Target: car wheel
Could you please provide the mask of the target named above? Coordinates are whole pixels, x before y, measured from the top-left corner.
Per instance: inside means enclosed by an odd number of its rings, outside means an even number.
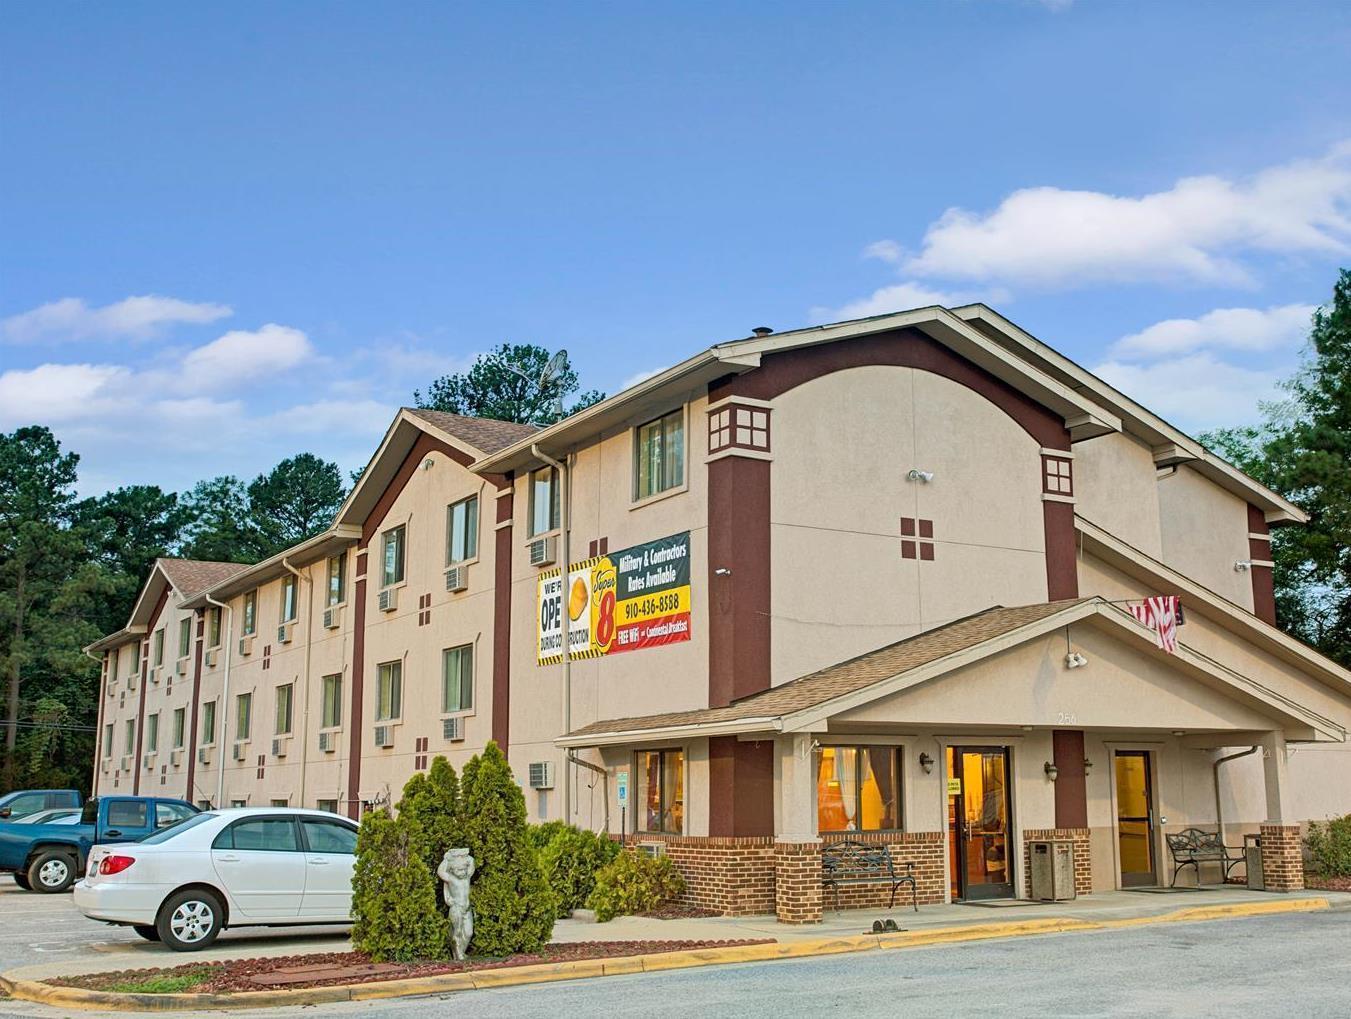
[[[133,929],[137,935],[148,941],[159,943],[161,940],[157,927],[153,925],[133,925]]]
[[[26,875],[18,872],[15,872],[12,876],[16,885],[23,890],[31,890],[31,886]]]
[[[174,951],[195,951],[205,948],[215,941],[222,928],[224,917],[224,908],[218,897],[213,892],[197,889],[188,889],[171,895],[162,906],[157,919],[156,928],[160,940]]]
[[[38,854],[29,865],[26,876],[32,890],[47,893],[58,893],[66,891],[76,880],[77,865],[74,859],[68,853],[57,850],[48,850]]]

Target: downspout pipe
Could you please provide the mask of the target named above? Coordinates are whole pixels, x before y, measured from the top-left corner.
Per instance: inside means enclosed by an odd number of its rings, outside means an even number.
[[[292,566],[287,558],[283,557],[281,561],[283,567],[301,582],[305,583],[308,589],[302,691],[302,715],[299,740],[300,744],[300,772],[298,802],[297,806],[306,807],[306,784],[308,749],[305,742],[309,733],[309,712],[311,677],[311,657],[313,641],[314,604],[314,589],[313,578],[307,573],[303,573]],[[293,719],[292,731],[297,731]]]
[[[207,603],[223,610],[226,616],[225,655],[226,659],[224,671],[217,744],[223,748],[228,727],[228,715],[231,663],[234,655],[233,636],[233,611],[231,606],[214,598],[208,593],[203,596]],[[223,804],[225,760],[223,752],[219,752],[218,779],[215,807],[219,810]],[[190,748],[190,752],[196,752],[196,748]]]
[[[537,443],[531,445],[531,454],[557,471],[560,488],[561,569],[560,614],[561,644],[561,659],[563,682],[562,734],[571,732],[571,674],[570,643],[570,620],[567,613],[567,591],[570,567],[570,538],[568,469],[565,462],[560,462],[544,452]],[[571,824],[572,809],[571,785],[566,765],[566,761],[572,759],[569,754],[565,759],[563,782],[563,807],[562,818],[565,823]]]
[[[605,768],[577,757],[576,750],[568,750],[567,759],[576,765],[589,770],[601,776],[603,785],[604,823],[602,831],[608,835],[610,831],[610,811],[609,788],[608,782],[609,774]]]
[[[1216,759],[1213,764],[1215,801],[1217,824],[1217,832],[1223,843],[1224,829],[1220,783],[1220,766],[1229,762],[1252,755],[1261,748],[1255,744],[1246,750],[1230,755]]]

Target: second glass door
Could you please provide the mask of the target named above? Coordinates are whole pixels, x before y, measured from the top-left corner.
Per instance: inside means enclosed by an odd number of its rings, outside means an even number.
[[[947,752],[950,860],[953,898],[966,900],[1014,897],[1010,844],[1010,809],[1008,751],[1002,747],[948,747]]]

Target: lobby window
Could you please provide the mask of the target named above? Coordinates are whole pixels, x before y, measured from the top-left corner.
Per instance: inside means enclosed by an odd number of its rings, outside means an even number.
[[[547,467],[530,472],[529,476],[530,492],[530,522],[529,533],[531,537],[551,531],[559,527],[561,502],[559,481],[556,468]]]
[[[186,709],[181,707],[174,710],[173,717],[173,749],[181,749],[185,746],[186,720]]]
[[[464,645],[443,650],[443,700],[442,712],[446,714],[473,710],[473,645]]]
[[[242,634],[246,636],[256,634],[257,616],[257,591],[253,590],[245,594],[243,602],[243,613]]]
[[[155,630],[153,648],[153,665],[156,667],[162,666],[164,659],[164,649],[165,639],[164,628]]]
[[[296,577],[289,573],[282,581],[280,605],[280,622],[288,622],[294,620],[297,614],[296,597]]]
[[[179,639],[178,658],[186,658],[189,656],[191,647],[191,617],[184,617],[179,624]]]
[[[900,749],[895,747],[869,747],[835,746],[822,748],[819,755],[817,780],[818,828],[821,833],[899,830],[901,826],[900,791]]]
[[[344,551],[327,559],[327,606],[333,606],[345,602],[345,573],[347,552]]]
[[[384,532],[382,538],[382,554],[383,558],[382,577],[382,587],[389,587],[404,581],[405,573],[405,555],[406,525],[401,525]]]
[[[243,742],[250,739],[251,729],[251,714],[252,692],[237,695],[236,702],[236,724],[235,741]]]
[[[681,750],[642,751],[638,755],[638,781],[637,798],[641,811],[642,831],[681,834],[683,830],[684,756]]]
[[[288,735],[292,732],[294,683],[290,683],[278,687],[276,691],[274,735]]]
[[[207,614],[207,633],[208,637],[207,646],[211,648],[216,648],[220,646],[222,633],[222,610],[218,608],[211,608]]]
[[[202,709],[202,720],[200,746],[206,746],[215,745],[215,727],[216,701],[203,702]]]
[[[157,753],[158,747],[159,713],[155,712],[147,716],[146,721],[146,732],[145,749],[147,753]]]
[[[337,728],[341,726],[342,716],[342,674],[331,674],[323,677],[323,695],[322,704],[321,727],[327,729]]]
[[[401,719],[402,673],[402,661],[394,661],[379,665],[378,669],[376,721],[381,722]]]
[[[477,496],[472,496],[447,507],[447,545],[446,566],[475,558],[477,554],[478,523],[479,509]]]
[[[682,408],[639,426],[636,430],[634,481],[634,499],[640,500],[680,486],[684,484],[684,412]]]

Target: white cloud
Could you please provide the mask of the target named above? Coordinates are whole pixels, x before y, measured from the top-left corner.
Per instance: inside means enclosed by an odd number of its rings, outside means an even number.
[[[894,312],[938,305],[948,307],[969,303],[980,298],[978,294],[947,292],[931,288],[925,285],[907,281],[878,289],[870,295],[837,308],[815,307],[810,310],[810,318],[817,323],[851,320]]]
[[[15,342],[53,341],[116,338],[143,339],[157,334],[166,327],[177,324],[205,324],[230,316],[233,310],[228,306],[211,303],[196,303],[163,296],[147,295],[128,297],[121,301],[93,309],[81,298],[64,298],[7,318],[0,322],[0,336]]]
[[[132,398],[131,386],[132,372],[122,366],[86,364],[43,364],[31,369],[8,370],[0,374],[0,421],[10,426],[73,420],[106,413]]]
[[[192,391],[217,390],[290,370],[312,358],[315,352],[305,333],[294,328],[268,323],[256,331],[233,330],[205,345],[190,351],[183,359],[180,371],[182,384]]]
[[[951,208],[928,228],[919,253],[899,263],[905,272],[929,278],[991,281],[1064,288],[1093,282],[1178,281],[1246,285],[1252,280],[1236,256],[1249,252],[1300,253],[1344,253],[1351,249],[1351,142],[1345,142],[1320,159],[1299,161],[1273,167],[1241,181],[1206,175],[1181,179],[1167,190],[1135,197],[1043,186],[1014,191],[989,214]],[[881,241],[868,250],[885,259],[900,249]]]
[[[870,244],[864,249],[863,257],[879,260],[893,265],[901,262],[905,254],[904,250],[895,240],[880,240]]]
[[[1144,365],[1113,361],[1098,365],[1092,372],[1169,421],[1192,432],[1256,420],[1259,402],[1273,400],[1279,396],[1278,382],[1288,371],[1245,368],[1219,360],[1210,353],[1203,352]]]
[[[1123,358],[1144,359],[1178,355],[1201,349],[1227,349],[1249,352],[1263,352],[1296,348],[1307,338],[1315,305],[1292,304],[1267,309],[1237,308],[1217,309],[1193,319],[1171,319],[1159,322],[1139,332],[1125,336],[1113,345],[1112,355]]]
[[[397,406],[370,399],[357,400],[323,400],[289,407],[270,416],[270,421],[282,426],[286,431],[297,434],[324,435],[331,433],[381,435],[397,412]]]

